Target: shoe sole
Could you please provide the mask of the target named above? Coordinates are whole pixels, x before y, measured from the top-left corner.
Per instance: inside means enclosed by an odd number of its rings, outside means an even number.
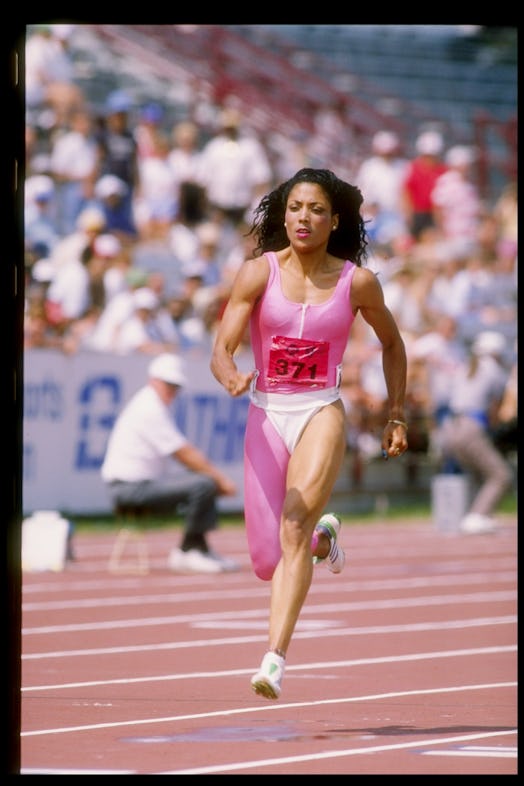
[[[333,514],[326,514],[333,516],[336,520],[337,524],[333,524],[330,522],[322,522],[322,518],[318,521],[330,532],[330,538],[334,538],[337,542],[338,549],[341,556],[341,564],[339,568],[333,571],[332,565],[329,562],[328,557],[321,558],[315,557],[313,559],[314,564],[325,563],[330,572],[337,574],[341,573],[345,566],[345,553],[338,543],[338,538],[341,528],[341,520],[336,514],[332,513]]]
[[[337,542],[338,552],[340,556],[340,564],[335,570],[327,556],[324,560],[327,567],[332,573],[337,574],[341,573],[345,565],[345,553],[338,543],[338,538],[341,528],[341,521],[335,514],[331,514],[337,519],[337,525],[334,525],[329,522],[323,524],[330,532],[332,537]]]
[[[341,573],[345,566],[345,553],[338,545],[338,549],[340,557],[340,563],[336,570],[332,566],[326,558],[326,564],[331,573],[337,574]]]
[[[259,678],[251,681],[251,686],[255,693],[269,699],[275,700],[279,698],[280,693],[274,688],[275,687],[263,678]]]

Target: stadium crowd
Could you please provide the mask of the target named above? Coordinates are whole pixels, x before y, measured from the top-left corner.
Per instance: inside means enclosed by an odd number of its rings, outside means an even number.
[[[160,354],[169,351],[208,356],[236,269],[252,254],[252,239],[247,235],[254,207],[275,184],[304,166],[331,168],[328,158],[323,160],[317,139],[284,140],[284,135],[261,139],[233,102],[218,106],[202,99],[188,108],[187,116],[168,127],[166,107],[156,102],[138,106],[124,90],[109,91],[102,108],[93,109],[79,85],[67,47],[72,25],[35,25],[26,42],[26,156],[24,217],[25,271],[24,349],[52,348],[66,353],[91,352]],[[475,182],[476,149],[444,139],[440,131],[423,127],[411,148],[387,127],[370,137],[368,155],[354,164],[351,181],[362,189],[370,245],[368,264],[380,278],[387,303],[399,324],[409,356],[408,407],[410,453],[439,453],[438,429],[448,408],[451,376],[467,366],[478,336],[486,332],[500,336],[496,356],[503,385],[516,385],[517,335],[517,183],[508,182],[490,205],[482,199]],[[380,454],[379,433],[386,399],[378,344],[362,319],[355,324],[345,358],[343,384],[348,420],[348,444],[354,454],[353,481],[358,484],[365,461]],[[500,424],[516,421],[516,406],[494,416]]]

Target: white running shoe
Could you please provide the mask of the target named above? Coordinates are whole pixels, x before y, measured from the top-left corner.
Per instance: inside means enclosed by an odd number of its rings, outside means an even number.
[[[180,549],[174,549],[169,553],[168,562],[168,567],[175,572],[186,573],[199,573],[214,574],[224,572],[227,570],[220,560],[211,554],[207,554],[196,549],[191,549],[187,551],[183,551]]]
[[[259,695],[263,696],[268,699],[278,699],[281,691],[281,682],[284,675],[285,665],[285,659],[274,652],[268,651],[263,658],[260,669],[251,679],[251,685],[253,690]]]
[[[481,534],[494,532],[495,527],[495,523],[490,517],[476,513],[469,513],[461,520],[460,527],[461,531],[467,534]]]
[[[338,544],[338,538],[341,527],[341,522],[338,516],[333,513],[327,513],[320,518],[314,530],[327,535],[330,541],[330,550],[328,554],[325,558],[313,557],[314,563],[325,562],[329,570],[334,573],[339,573],[343,570],[345,563],[345,553]]]

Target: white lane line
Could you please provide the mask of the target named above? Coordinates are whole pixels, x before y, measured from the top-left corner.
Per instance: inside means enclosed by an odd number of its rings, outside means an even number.
[[[169,593],[153,594],[111,595],[107,597],[100,597],[23,602],[22,607],[24,613],[41,611],[137,605],[164,603],[206,602],[210,600],[226,600],[231,598],[238,599],[239,587],[232,589],[217,588],[213,590],[174,591]],[[493,573],[464,574],[427,576],[406,579],[368,580],[337,583],[337,593],[378,591],[400,589],[428,588],[442,586],[447,588],[478,584],[515,583],[517,574],[516,570]],[[242,587],[242,598],[256,598],[268,595],[268,585],[260,587]],[[91,589],[101,590],[101,583],[84,587],[84,582],[77,586],[72,582],[66,585],[69,592]],[[317,582],[314,586],[315,594],[332,593],[333,585],[329,582],[323,583]],[[49,591],[47,585],[41,584],[39,595]],[[136,582],[128,584],[130,590],[136,591]],[[59,590],[63,593],[65,585],[61,584]],[[123,587],[119,585],[118,589],[122,591]]]
[[[468,757],[501,758],[517,758],[517,747],[503,747],[499,748],[494,746],[467,746],[469,747],[442,751],[421,751],[421,755],[436,756]]]
[[[326,604],[308,604],[303,607],[302,614],[323,614],[360,611],[411,608],[482,603],[509,602],[518,599],[516,590],[470,593],[448,595],[424,596],[374,600],[342,602]],[[237,619],[267,616],[267,608],[232,611],[150,617],[73,624],[32,627],[22,629],[22,636],[55,634],[56,633],[111,629],[131,627],[150,627],[189,622],[194,624],[200,620],[218,620]]]
[[[227,773],[234,771],[294,763],[329,759],[385,752],[396,750],[407,750],[421,747],[421,741],[417,742],[375,746],[342,750],[328,751],[315,754],[250,761],[180,770],[175,770],[159,773],[176,775],[181,774],[200,774]],[[490,732],[444,738],[431,739],[424,742],[424,745],[439,745],[475,739],[499,736],[515,732],[516,734],[517,729],[500,732]]]
[[[338,668],[349,668],[357,666],[418,661],[445,658],[468,657],[482,655],[499,654],[517,651],[517,644],[506,646],[493,646],[445,651],[437,651],[388,656],[337,661],[327,661],[303,664],[287,665],[286,673],[297,671],[320,670],[324,669],[331,670]],[[126,678],[31,686],[22,687],[22,693],[56,690],[74,688],[83,688],[96,686],[123,685],[209,678],[219,678],[251,674],[253,668],[216,671],[181,673],[132,678]]]
[[[417,746],[416,742],[395,745],[356,749],[311,755],[305,759],[301,757],[288,757],[284,759],[263,760],[239,763],[187,770],[171,771],[157,774],[208,774],[241,769],[251,768],[259,766],[271,766],[275,764],[292,763],[306,760],[310,761],[336,757],[370,753],[385,752],[412,748]],[[444,756],[455,755],[467,755],[490,756],[501,758],[517,758],[517,747],[498,748],[494,746],[469,746],[471,747],[454,751],[421,751],[422,755]],[[21,770],[21,775],[41,774],[54,775],[84,775],[88,774],[97,775],[105,774],[122,775],[138,774],[132,771],[63,769],[41,769],[31,768]],[[494,737],[510,733],[516,733],[516,729],[508,732],[493,732],[473,736],[477,738]],[[448,744],[457,740],[459,738],[447,738],[440,740],[429,740],[423,744]],[[472,739],[472,735],[468,735],[468,739]],[[476,755],[472,752],[476,750]]]
[[[41,660],[51,658],[64,658],[107,655],[134,652],[186,649],[199,647],[228,646],[239,644],[267,642],[267,634],[262,635],[234,636],[214,639],[210,638],[139,645],[122,646],[30,653],[22,654],[22,661]],[[518,618],[515,614],[506,616],[465,619],[446,621],[414,623],[408,624],[388,625],[327,629],[322,632],[323,638],[332,637],[382,635],[382,634],[452,630],[479,627],[490,627],[498,625],[517,624]],[[318,638],[318,631],[300,630],[298,626],[294,634],[294,639]]]
[[[499,758],[515,758],[517,754],[517,747],[498,748],[494,746],[470,746],[469,748],[459,749],[455,751],[421,751],[422,755],[443,756],[458,755],[474,755],[473,751],[477,751],[478,756],[491,756]],[[21,775],[41,774],[54,775],[85,775],[89,774],[96,775],[107,774],[124,775],[138,774],[132,771],[63,769],[43,769],[29,768],[21,770]],[[383,746],[380,750],[376,748],[372,750],[368,748],[360,749],[355,749],[351,753],[344,751],[342,755],[353,755],[357,753],[380,752],[387,752],[393,748],[389,746]],[[209,775],[211,770],[207,769],[175,771],[158,774],[202,774],[206,771]],[[500,732],[486,733],[483,737],[495,736],[499,734],[514,733],[510,732]],[[413,745],[409,743],[404,745],[397,745],[393,747],[398,750]],[[312,756],[309,760],[328,757],[322,754]],[[224,765],[212,770],[219,773],[224,770]],[[257,766],[257,762],[249,762],[247,767]],[[239,769],[238,764],[234,764],[226,769],[234,768]],[[453,738],[448,738],[441,743],[450,743]],[[270,761],[264,761],[265,766],[271,766]],[[282,759],[272,761],[272,762],[285,763]],[[239,767],[243,770],[246,766],[245,762]],[[441,744],[433,741],[424,744]],[[291,761],[298,761],[294,757]],[[329,757],[334,758],[334,754]],[[289,762],[290,758],[285,761]]]
[[[491,690],[517,686],[517,682],[501,682],[453,686],[376,694],[299,702],[283,703],[275,703],[201,713],[152,718],[134,719],[126,721],[113,722],[27,731],[21,733],[21,737],[31,737],[101,729],[130,727],[163,723],[174,723],[184,720],[207,719],[215,717],[227,717],[301,708],[333,705],[348,704],[413,696],[436,695],[469,691]],[[492,734],[487,732],[463,737],[458,737],[457,740],[479,739]],[[419,741],[412,746],[420,747],[429,743]],[[512,730],[506,730],[506,734]]]

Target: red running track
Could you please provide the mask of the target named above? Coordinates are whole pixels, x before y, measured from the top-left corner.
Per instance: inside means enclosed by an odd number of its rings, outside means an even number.
[[[515,517],[508,517],[493,535],[464,536],[437,532],[429,522],[379,523],[343,527],[341,541],[347,552],[346,570],[336,577],[320,564],[290,648],[281,698],[275,703],[254,695],[248,683],[265,650],[270,587],[251,573],[242,528],[224,528],[212,534],[212,547],[241,562],[241,571],[217,576],[171,574],[166,567],[167,551],[180,540],[178,530],[156,530],[146,534],[153,563],[148,576],[108,572],[113,533],[75,535],[76,561],[59,573],[25,573],[23,584],[21,774],[517,774],[517,529]]]

